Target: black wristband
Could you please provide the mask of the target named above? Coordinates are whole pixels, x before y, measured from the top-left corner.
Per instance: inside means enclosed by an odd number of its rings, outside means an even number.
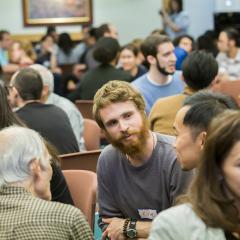
[[[126,238],[127,236],[127,228],[130,221],[130,218],[126,218],[128,219],[125,219],[123,226],[123,234]]]

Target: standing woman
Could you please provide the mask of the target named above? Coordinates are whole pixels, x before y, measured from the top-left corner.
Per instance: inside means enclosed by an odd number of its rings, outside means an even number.
[[[173,39],[184,34],[186,34],[189,26],[189,18],[188,14],[184,11],[183,12],[182,0],[170,0],[169,3],[170,4],[169,8],[170,10],[168,14],[165,10],[160,10],[160,12],[159,12],[162,18],[164,26],[164,29],[165,31],[171,39]]]
[[[197,175],[190,188],[189,192],[181,200],[182,204],[162,212],[157,216],[153,223],[149,239],[154,240],[160,239],[163,240],[172,240],[176,239],[181,240],[219,240],[240,239],[240,111],[226,111],[211,123],[203,152],[201,165],[198,170]]]

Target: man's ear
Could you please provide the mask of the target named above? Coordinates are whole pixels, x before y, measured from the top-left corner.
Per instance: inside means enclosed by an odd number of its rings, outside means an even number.
[[[45,85],[43,87],[42,93],[41,100],[43,103],[47,101],[49,93],[49,87]]]
[[[156,58],[154,56],[150,55],[148,55],[147,58],[146,58],[149,64],[156,64]]]
[[[41,170],[41,169],[39,161],[40,160],[34,159],[30,162],[29,167],[30,171],[33,178],[33,180],[34,182],[38,180],[40,178]]]

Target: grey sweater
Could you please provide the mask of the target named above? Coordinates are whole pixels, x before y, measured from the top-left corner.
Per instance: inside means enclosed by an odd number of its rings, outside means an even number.
[[[157,134],[157,143],[150,158],[141,167],[135,167],[130,164],[123,153],[111,145],[108,146],[104,149],[99,158],[97,171],[98,177],[98,185],[99,209],[100,217],[117,217],[126,218],[130,217],[137,220],[150,221],[161,211],[170,207],[176,197],[183,192],[191,179],[192,173],[190,172],[183,172],[178,164],[174,150],[171,143],[172,139],[166,136]],[[101,218],[100,220],[100,227],[102,227]]]

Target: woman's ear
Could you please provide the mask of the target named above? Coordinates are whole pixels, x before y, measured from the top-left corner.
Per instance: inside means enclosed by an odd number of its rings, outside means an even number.
[[[41,170],[40,164],[39,161],[40,160],[34,159],[30,162],[30,171],[34,181],[38,180],[40,176]]]
[[[206,131],[203,131],[199,134],[198,138],[199,137],[200,148],[201,150],[202,151],[204,147],[206,141],[207,133]]]

